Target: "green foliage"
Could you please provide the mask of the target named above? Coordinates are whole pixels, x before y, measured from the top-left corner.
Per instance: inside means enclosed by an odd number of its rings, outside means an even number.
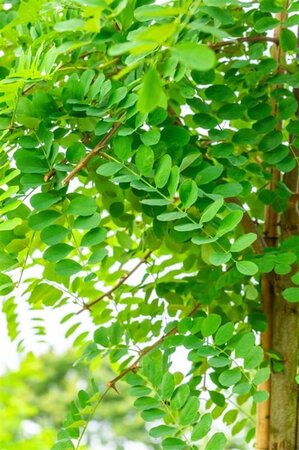
[[[261,1],[261,6],[242,2],[176,0],[160,5],[148,0],[96,1],[16,0],[0,11],[0,40],[5,53],[0,58],[0,184],[0,271],[1,293],[10,336],[23,350],[17,303],[20,288],[31,312],[51,308],[63,314],[61,320],[78,353],[77,365],[86,365],[91,370],[108,360],[114,374],[76,395],[53,449],[80,449],[93,416],[102,412],[102,404],[128,385],[131,404],[147,427],[155,445],[165,450],[205,448],[212,450],[233,446],[241,449],[254,445],[251,418],[255,413],[255,404],[266,400],[268,393],[257,389],[270,375],[269,363],[255,339],[267,326],[261,307],[260,282],[262,274],[271,272],[291,279],[281,295],[287,302],[298,302],[299,236],[283,237],[278,247],[265,246],[263,235],[265,205],[280,214],[288,210],[292,193],[282,178],[268,189],[273,172],[291,173],[298,163],[294,150],[298,145],[297,101],[292,90],[298,87],[295,34],[286,27],[299,23],[294,14],[282,25],[274,14],[284,9],[277,3]],[[186,370],[176,372],[171,363],[183,353],[187,354]],[[276,56],[278,44],[284,53],[283,71]],[[277,44],[267,34],[280,25]],[[225,426],[225,434],[216,427],[219,418]],[[37,336],[46,334],[42,325],[36,328]],[[83,319],[88,313],[93,326]],[[292,11],[298,11],[298,4],[293,2]]]

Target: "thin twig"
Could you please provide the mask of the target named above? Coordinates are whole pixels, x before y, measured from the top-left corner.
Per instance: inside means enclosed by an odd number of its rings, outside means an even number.
[[[19,287],[22,280],[23,275],[25,270],[27,261],[30,253],[32,243],[35,236],[35,232],[34,232],[31,237],[30,241],[29,242],[28,248],[24,261],[22,265],[22,267],[19,279],[16,286],[17,288]]]
[[[118,122],[115,123],[111,129],[104,137],[94,148],[94,149],[85,156],[76,166],[62,181],[62,186],[66,185],[80,170],[86,166],[91,159],[99,153],[102,149],[106,147],[107,144],[112,137],[117,131],[121,125],[122,125],[125,118],[125,115],[123,115]]]
[[[77,315],[81,313],[86,310],[90,310],[90,308],[102,300],[107,297],[110,297],[112,293],[114,293],[120,286],[124,284],[127,279],[133,275],[140,266],[145,263],[150,256],[152,252],[150,251],[145,254],[145,255],[131,271],[127,273],[124,277],[120,278],[116,284],[109,290],[101,295],[101,296],[89,303],[85,304],[83,308],[76,313]]]
[[[221,48],[225,46],[239,44],[239,43],[248,42],[271,42],[277,44],[278,44],[278,39],[274,37],[264,36],[251,36],[247,37],[242,37],[232,40],[221,41],[216,43],[210,43],[208,44],[210,48],[215,49]]]
[[[157,340],[156,342],[142,350],[141,351],[139,355],[131,365],[126,368],[118,375],[108,382],[107,385],[110,388],[115,389],[115,384],[120,380],[126,376],[129,372],[134,371],[138,369],[141,359],[153,350],[162,344],[167,337],[174,335],[178,332],[178,328],[174,326],[174,328]],[[201,306],[201,304],[197,304],[187,316],[188,317],[192,317],[195,313]]]
[[[132,364],[122,371],[122,372],[107,383],[107,387],[106,389],[96,404],[91,415],[89,419],[86,423],[79,438],[76,448],[78,450],[84,434],[85,434],[88,424],[90,421],[97,408],[103,399],[112,388],[116,393],[119,393],[115,385],[119,381],[126,376],[129,372],[133,372],[137,370],[139,366],[139,364],[143,357],[150,353],[153,350],[161,345],[167,337],[174,335],[178,332],[178,328],[174,326],[174,328],[164,335],[154,343],[142,350],[139,355]],[[201,306],[201,304],[197,304],[187,316],[188,317],[192,317]]]

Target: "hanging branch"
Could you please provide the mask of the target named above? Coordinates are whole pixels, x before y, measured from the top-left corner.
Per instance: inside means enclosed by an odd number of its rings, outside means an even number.
[[[278,45],[279,41],[277,37],[261,36],[250,36],[248,37],[242,37],[232,40],[222,41],[215,43],[210,43],[208,44],[210,48],[215,49],[213,50],[226,46],[230,45],[234,45],[245,42],[249,42],[253,43],[258,42],[271,42],[277,45]]]
[[[145,255],[131,271],[129,271],[126,275],[119,279],[119,281],[109,290],[101,295],[101,296],[89,303],[85,304],[83,308],[76,313],[77,315],[81,313],[86,310],[88,310],[96,304],[102,300],[107,297],[110,297],[120,286],[124,284],[127,279],[133,275],[140,266],[145,263],[150,256],[152,252],[153,251],[148,251]]]
[[[125,119],[125,115],[122,115],[119,121],[115,123],[111,129],[101,140],[94,148],[94,149],[87,154],[76,166],[62,181],[62,186],[64,186],[81,170],[86,166],[91,159],[99,153],[102,149],[106,147],[109,141],[117,131],[123,123],[124,119]]]
[[[164,335],[151,345],[147,347],[140,351],[139,355],[131,365],[126,368],[118,375],[109,381],[106,389],[94,407],[92,412],[89,418],[84,427],[77,443],[76,450],[79,449],[80,444],[85,433],[88,425],[97,408],[102,401],[106,396],[108,392],[112,389],[119,394],[119,393],[116,387],[116,383],[125,377],[129,372],[135,372],[139,368],[139,364],[142,358],[158,347],[164,342],[167,337],[174,335],[178,332],[178,328],[174,326],[174,328]],[[192,317],[201,306],[201,304],[197,304],[191,311],[186,317]]]
[[[141,359],[153,350],[161,345],[167,337],[174,335],[178,332],[178,328],[174,326],[174,328],[164,335],[154,343],[140,351],[139,355],[131,365],[126,368],[118,375],[107,383],[107,387],[113,389],[117,391],[115,388],[116,383],[123,378],[130,372],[138,369]],[[192,317],[195,313],[201,306],[201,304],[197,304],[187,316],[188,317]]]

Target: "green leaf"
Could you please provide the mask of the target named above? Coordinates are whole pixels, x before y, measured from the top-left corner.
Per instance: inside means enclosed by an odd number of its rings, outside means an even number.
[[[230,260],[232,256],[231,253],[228,252],[224,253],[219,252],[215,252],[210,255],[209,260],[210,263],[216,266],[221,266],[219,265],[225,264]]]
[[[203,337],[207,337],[212,335],[216,332],[219,327],[221,323],[221,317],[217,314],[211,313],[213,314],[210,314],[204,319],[202,323],[201,330]]]
[[[48,245],[52,245],[57,244],[64,240],[70,232],[69,230],[64,227],[60,225],[50,225],[42,230],[40,236],[41,240],[47,244]]]
[[[151,198],[149,199],[140,200],[142,201],[139,203],[151,206],[165,206],[171,204],[171,200],[169,200],[161,198]]]
[[[179,196],[184,208],[188,208],[193,205],[196,201],[198,197],[198,188],[194,180],[188,179],[181,184],[179,191]]]
[[[6,295],[13,291],[14,289],[14,284],[12,280],[8,275],[1,273],[0,274],[0,295]]]
[[[186,217],[186,212],[174,211],[172,212],[168,212],[161,214],[157,216],[157,219],[161,221],[167,221],[165,222],[177,220],[182,218]]]
[[[219,237],[233,230],[241,221],[243,217],[243,212],[239,210],[237,210],[229,213],[222,221],[217,231],[216,235]]]
[[[205,413],[200,419],[198,423],[194,426],[191,437],[192,441],[196,441],[201,439],[206,436],[209,432],[211,428],[213,419],[211,413]]]
[[[185,43],[180,43],[171,49],[172,54],[178,59],[180,63],[184,64],[187,68],[192,69],[199,71],[207,71],[213,68],[216,64],[216,60],[215,53],[208,47],[204,45],[191,42],[183,42]]]
[[[159,5],[145,5],[139,7],[135,9],[134,13],[134,17],[139,21],[141,22],[166,17],[173,17],[180,14],[184,13],[185,9],[184,8],[174,7],[163,7]]]
[[[299,302],[299,287],[291,287],[286,289],[285,289],[282,294],[284,299],[288,301],[289,302],[294,303]]]
[[[199,402],[198,397],[192,396],[187,401],[183,408],[181,409],[180,414],[180,424],[183,426],[189,425],[193,423],[197,418],[199,409]]]
[[[73,163],[77,163],[82,159],[83,159],[86,154],[86,149],[84,145],[80,143],[76,142],[68,147],[66,154],[66,157],[69,162]]]
[[[224,198],[231,197],[239,195],[242,191],[243,189],[241,184],[239,183],[224,183],[226,184],[221,184],[216,187],[213,191],[213,194],[221,195]]]
[[[48,247],[48,249],[43,253],[43,258],[51,262],[55,262],[60,260],[66,257],[74,248],[71,246],[67,244],[63,243],[59,243]]]
[[[170,197],[174,197],[175,194],[179,183],[180,175],[180,171],[178,167],[177,166],[173,166],[171,170],[169,178],[167,184],[167,189],[169,193]]]
[[[253,395],[253,399],[256,403],[260,403],[266,401],[269,397],[269,393],[266,391],[255,391]]]
[[[61,291],[55,287],[50,285],[46,283],[41,283],[34,287],[34,288],[29,298],[29,303],[33,305],[37,304],[41,302],[46,306],[53,306],[62,296],[62,291]]]
[[[166,415],[166,412],[160,409],[156,408],[152,408],[152,409],[143,410],[141,414],[141,417],[147,422],[158,420],[162,418]]]
[[[145,386],[135,386],[129,389],[129,395],[138,397],[142,396],[146,396],[149,394],[151,394],[152,390],[149,388]]]
[[[192,242],[197,245],[202,245],[212,243],[217,241],[217,238],[215,237],[205,237],[197,236],[192,238]]]
[[[175,384],[174,375],[168,372],[166,372],[163,377],[162,379],[161,386],[161,393],[163,400],[170,400],[175,388]]]
[[[96,343],[104,347],[108,347],[109,345],[109,340],[107,330],[105,327],[99,327],[99,328],[95,330],[93,337],[93,338],[95,342]]]
[[[154,161],[154,153],[150,146],[145,145],[141,145],[138,149],[135,156],[135,163],[137,168],[141,175],[149,176],[151,173],[153,167]]]
[[[52,446],[52,450],[74,450],[75,448],[71,440],[67,439],[63,439],[58,441],[57,441],[53,447]]]
[[[39,231],[48,226],[53,222],[60,217],[60,213],[56,211],[52,210],[46,210],[48,211],[43,211],[33,215],[29,218],[28,223],[31,228],[36,231]]]
[[[200,156],[201,155],[197,152],[195,153],[188,154],[186,157],[184,157],[180,165],[180,171],[182,172],[187,168],[193,164]]]
[[[120,163],[112,162],[108,162],[98,167],[96,171],[97,174],[108,177],[114,175],[122,169],[122,165],[118,164]]]
[[[219,432],[217,433],[215,433],[208,442],[205,448],[205,450],[224,450],[225,446],[226,448],[227,439],[224,434],[225,433]]]
[[[82,238],[81,243],[80,245],[84,247],[90,247],[101,243],[105,240],[107,233],[106,229],[98,227],[91,230],[86,233]]]
[[[279,25],[279,21],[275,18],[270,16],[266,16],[261,18],[255,22],[254,27],[257,32],[262,32],[273,29],[274,28]]]
[[[263,152],[268,152],[273,150],[281,144],[283,138],[282,133],[280,130],[274,130],[269,133],[265,135],[264,135],[259,144],[259,150]]]
[[[33,195],[30,200],[31,206],[35,209],[46,209],[58,202],[61,198],[61,197],[54,193],[46,192],[48,193],[41,193]]]
[[[256,241],[257,237],[258,236],[254,233],[250,233],[243,235],[236,239],[236,240],[232,245],[230,251],[233,252],[239,252],[250,246],[252,243]]]
[[[251,276],[256,274],[258,271],[258,266],[254,263],[250,261],[237,261],[236,263],[236,267],[239,272],[245,275]]]
[[[202,228],[202,225],[198,224],[189,223],[185,223],[187,224],[177,225],[173,228],[177,231],[182,232],[187,232],[197,230]]]
[[[259,370],[258,370],[253,379],[253,382],[255,385],[259,385],[263,383],[269,379],[271,373],[270,368],[266,367],[267,368],[262,368]]]
[[[158,399],[151,397],[140,397],[134,402],[134,406],[138,409],[143,410],[147,410],[152,408],[156,408],[160,403]]]
[[[255,345],[255,338],[253,333],[251,331],[240,336],[240,338],[236,344],[234,346],[235,353],[237,358],[244,358]]]
[[[85,23],[84,20],[80,19],[72,19],[68,20],[59,22],[54,25],[54,29],[59,32],[62,32],[69,31],[73,32],[77,30],[83,29]]]
[[[215,344],[218,345],[222,345],[230,340],[234,332],[234,323],[232,322],[228,322],[220,327],[216,333],[214,340]]]
[[[163,129],[162,134],[162,139],[169,144],[184,146],[188,143],[190,139],[190,135],[186,128],[185,128],[181,126],[172,125],[168,125]]]
[[[223,386],[228,387],[236,384],[240,381],[242,377],[242,373],[241,373],[239,368],[233,368],[235,369],[230,369],[226,370],[220,374],[219,379],[219,381]]]
[[[206,208],[204,210],[201,216],[200,223],[204,223],[209,222],[213,219],[221,208],[223,206],[224,202],[223,198],[220,198],[214,202]]]
[[[87,197],[83,195],[79,195],[71,200],[70,203],[67,208],[66,212],[69,214],[83,216],[89,216],[95,213],[97,206],[95,199],[91,197]]]
[[[69,277],[81,271],[82,269],[80,264],[75,261],[68,259],[64,259],[56,263],[55,268],[56,273],[62,276]]]
[[[188,385],[186,384],[182,384],[184,385],[180,385],[175,391],[171,401],[171,404],[174,409],[179,409],[183,407],[189,397],[190,393],[190,389]]]
[[[159,74],[156,69],[152,67],[147,71],[145,75],[139,92],[139,96],[137,104],[139,110],[143,113],[148,113],[159,107],[166,109],[167,105],[167,98],[163,88],[162,82]]]
[[[157,438],[165,436],[172,434],[176,432],[176,429],[173,427],[165,425],[160,425],[158,426],[153,428],[149,431],[149,435],[154,438]]]
[[[21,219],[16,217],[16,218],[6,220],[0,223],[0,231],[7,231],[15,229],[17,226],[22,224],[22,220]]]
[[[161,135],[160,131],[153,129],[151,129],[140,136],[141,141],[142,141],[145,146],[149,146],[157,144],[159,142]]]
[[[116,136],[113,140],[113,150],[115,154],[120,160],[124,161],[128,159],[131,155],[132,150],[131,147],[131,140],[129,136]]]
[[[255,368],[260,365],[264,358],[264,353],[261,347],[259,346],[255,346],[247,353],[245,358],[244,359],[244,368],[249,370]]]
[[[215,356],[211,358],[208,361],[209,366],[216,368],[230,366],[231,364],[231,362],[229,358],[222,356]]]
[[[21,171],[17,169],[14,169],[11,171],[6,175],[0,179],[0,186],[1,186],[8,183],[10,181],[15,178],[21,174]]]
[[[172,438],[171,437],[164,439],[162,442],[162,446],[163,450],[184,450],[186,447],[186,443],[182,441],[183,440],[176,438]]]
[[[299,271],[295,273],[291,278],[292,282],[297,285],[299,285]]]
[[[158,188],[162,188],[166,185],[169,178],[171,172],[172,162],[170,155],[166,154],[159,159],[157,166],[155,170],[155,175],[154,177],[155,183]]]
[[[99,223],[101,219],[100,214],[96,212],[96,213],[93,214],[89,216],[80,216],[76,218],[73,224],[73,228],[76,229],[90,229],[96,227]]]
[[[196,177],[196,179],[197,183],[201,186],[207,184],[211,183],[210,182],[219,178],[223,171],[223,165],[219,164],[213,166],[212,165],[207,167],[199,172]]]

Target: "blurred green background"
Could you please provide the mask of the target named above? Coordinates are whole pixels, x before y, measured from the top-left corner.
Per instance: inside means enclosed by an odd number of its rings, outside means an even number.
[[[14,371],[8,371],[0,376],[0,450],[49,450],[54,444],[57,432],[65,419],[70,403],[74,400],[79,389],[88,389],[90,373],[84,365],[72,366],[77,357],[71,352],[61,355],[49,352],[40,356],[35,356],[30,352],[22,362],[18,370]],[[123,382],[120,387],[121,396],[112,391],[108,394],[89,425],[86,435],[87,442],[82,446],[82,450],[155,450],[160,447],[150,442],[144,424],[132,406],[134,399],[127,396],[126,386]],[[92,374],[100,389],[103,380],[108,380],[114,375],[104,363]]]

